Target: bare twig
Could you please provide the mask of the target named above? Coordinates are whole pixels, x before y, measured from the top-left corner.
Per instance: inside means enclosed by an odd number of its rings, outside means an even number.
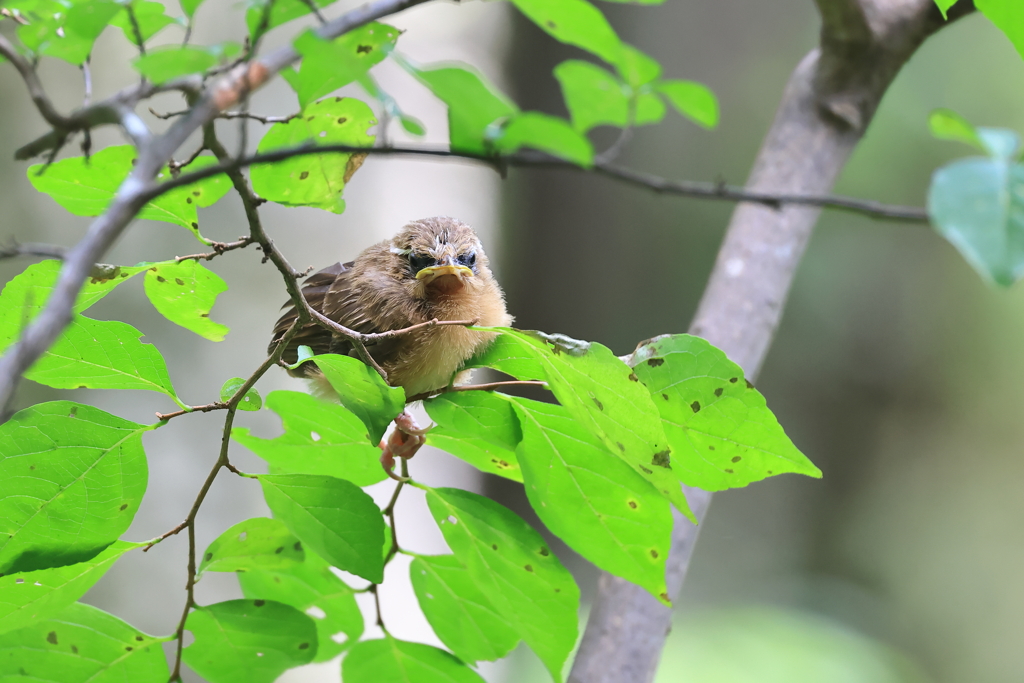
[[[295,113],[285,116],[266,116],[253,114],[248,112],[235,111],[221,113],[216,117],[220,119],[230,119],[245,118],[258,121],[264,124],[279,123],[286,123],[299,116],[301,113]],[[150,113],[159,118],[165,120],[175,117],[182,116],[189,113],[189,109],[161,114],[156,112],[153,108],[149,108]]]
[[[7,246],[0,246],[0,259],[27,256],[59,259],[62,260],[66,257],[67,252],[67,248],[59,245],[40,243],[32,243],[20,244],[16,240],[12,240]]]
[[[144,41],[141,29],[131,2],[124,5],[131,26],[133,35],[140,53],[140,55],[145,56],[146,52]]]
[[[83,107],[87,107],[90,105],[92,97],[92,82],[90,64],[90,58],[87,57],[81,66],[83,77],[84,88]]]
[[[310,10],[314,15],[320,24],[322,25],[326,23],[326,19],[320,11],[320,9],[313,0],[301,0]]]
[[[546,381],[522,380],[509,380],[505,381],[499,381],[470,385],[462,385],[450,386],[434,391],[426,392],[408,397],[406,402],[410,403],[415,401],[422,400],[447,393],[479,390],[482,391],[490,391],[515,386],[532,386],[547,387],[548,385]]]
[[[228,409],[229,405],[228,402],[218,402],[211,403],[197,406],[190,406],[188,410],[184,409],[165,414],[157,412],[156,415],[157,419],[165,422],[176,417],[187,414],[196,413],[202,413]]]
[[[179,263],[188,260],[196,260],[197,262],[201,260],[209,261],[223,253],[237,249],[244,248],[253,242],[252,236],[241,236],[238,241],[227,243],[215,242],[211,245],[215,248],[213,252],[193,254],[189,255],[176,257],[175,261]]]

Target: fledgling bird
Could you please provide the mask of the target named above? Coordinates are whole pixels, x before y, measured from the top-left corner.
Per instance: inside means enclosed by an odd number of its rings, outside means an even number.
[[[487,257],[472,227],[450,217],[433,217],[408,223],[395,237],[367,248],[353,262],[336,264],[313,274],[302,289],[310,305],[333,321],[364,334],[400,329],[431,320],[476,320],[479,326],[507,326],[513,321],[505,306],[503,293],[489,270]],[[404,387],[407,397],[439,389],[461,379],[456,377],[465,361],[492,341],[496,334],[476,331],[453,325],[428,327],[366,346],[368,351],[387,374],[389,385]],[[333,353],[357,356],[349,340],[311,321],[292,337],[282,359],[289,364],[296,362],[298,345],[310,346],[315,354]],[[324,393],[332,393],[320,372],[309,362],[289,373],[314,380],[314,386]],[[276,324],[271,349],[298,317],[291,305]]]

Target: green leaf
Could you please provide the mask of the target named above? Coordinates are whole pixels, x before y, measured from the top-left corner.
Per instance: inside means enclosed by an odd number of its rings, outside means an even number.
[[[180,25],[180,21],[168,16],[164,12],[164,4],[152,0],[134,0],[129,3],[132,8],[142,36],[143,42],[147,42],[155,34],[167,26],[176,23]],[[126,10],[115,16],[109,23],[122,29],[125,36],[132,44],[138,45],[134,29]]]
[[[57,683],[95,683],[118,680],[136,683],[163,683],[171,675],[160,643],[168,639],[149,636],[116,617],[90,605],[73,603],[51,618],[36,622],[26,628],[0,635],[0,681],[28,680]]]
[[[939,139],[962,142],[972,146],[981,151],[987,151],[980,139],[974,126],[964,118],[952,110],[946,109],[932,110],[928,121],[930,130],[933,136]]]
[[[574,126],[578,131],[585,132],[599,125],[610,125],[626,127],[629,117],[629,90],[615,75],[600,67],[580,60],[568,60],[558,65],[553,71],[561,86],[564,98]]]
[[[683,513],[693,518],[677,478],[673,475],[671,452],[655,406],[648,393],[628,367],[603,345],[578,341],[564,336],[514,330],[510,328],[488,328],[503,332],[498,350],[508,354],[507,358],[497,354],[486,355],[477,361],[521,379],[536,379],[533,368],[522,360],[523,356],[531,358],[542,370],[556,398],[582,426],[598,436],[610,450],[638,472]],[[519,373],[524,369],[529,371],[525,377]]]
[[[305,562],[274,570],[252,570],[236,575],[246,598],[272,600],[293,606],[312,618],[316,625],[319,644],[314,662],[321,662],[331,660],[358,640],[364,629],[363,617],[354,597],[353,590],[333,573],[326,561],[313,552],[306,552]]]
[[[301,392],[285,391],[274,391],[267,396],[267,406],[281,417],[285,433],[274,439],[263,439],[249,435],[248,429],[236,429],[231,433],[233,438],[265,460],[275,469],[290,473],[324,475],[345,479],[359,486],[368,486],[387,478],[380,462],[381,450],[369,442],[366,426],[352,413],[344,407]]]
[[[253,165],[251,173],[254,190],[262,197],[287,206],[312,206],[336,213],[343,213],[345,204],[341,197],[345,184],[358,166],[353,160],[353,154],[330,153],[321,155],[305,155],[277,162]],[[319,101],[304,108],[303,115],[288,122],[274,124],[261,140],[258,147],[260,153],[312,144],[328,144],[367,147],[372,146],[375,136],[366,131],[377,122],[371,109],[358,99],[337,97]]]
[[[637,95],[635,106],[636,108],[634,122],[635,125],[646,125],[660,122],[664,117],[666,113],[666,106],[660,97],[654,93],[650,92],[645,92]]]
[[[764,397],[745,380],[741,368],[729,360],[723,352],[699,337],[681,334],[657,337],[640,345],[630,358],[629,363],[654,400],[660,413],[672,450],[673,472],[686,484],[711,491],[740,487],[776,474],[790,472],[820,478],[821,472],[794,445],[766,405]]]
[[[376,371],[359,360],[351,357],[334,354],[325,354],[311,357],[338,395],[340,403],[357,416],[369,431],[368,437],[370,442],[375,445],[379,442],[391,421],[404,410],[406,397],[403,388],[389,386]]]
[[[189,17],[193,17],[198,8],[204,0],[179,0],[179,3],[184,13]]]
[[[429,416],[437,425],[428,432],[426,439],[427,444],[440,448],[484,471],[516,481],[522,482],[522,475],[515,451],[522,435],[514,409],[507,401],[489,392],[471,391],[442,394],[423,403]]]
[[[197,576],[207,570],[225,572],[231,571],[244,572],[256,569],[278,569],[301,563],[305,556],[300,542],[289,531],[283,522],[273,519],[257,517],[240,522],[224,532],[207,547],[199,566]]]
[[[153,306],[167,319],[211,341],[222,341],[229,330],[227,326],[211,321],[209,315],[218,295],[228,289],[227,284],[216,274],[192,259],[179,262],[172,261],[154,264],[147,270],[145,278],[145,292]]]
[[[541,536],[510,510],[491,500],[470,492],[453,489],[432,489],[427,491],[428,506],[453,553],[466,568],[472,581],[488,598],[509,627],[530,646],[546,666],[557,683],[562,683],[561,670],[576,641],[579,591],[571,575],[551,552]]]
[[[524,147],[537,149],[567,160],[585,168],[592,166],[594,154],[593,148],[588,139],[563,119],[536,112],[525,112],[515,116],[505,127],[496,142],[497,149],[502,153],[510,154]]]
[[[937,170],[933,175],[928,197],[928,213],[932,224],[985,279],[1003,287],[1009,287],[1024,274],[1024,166],[1006,159],[973,157],[956,161]]]
[[[477,71],[469,66],[438,67],[419,69],[406,65],[409,70],[430,89],[433,94],[448,106],[448,115],[450,146],[453,151],[487,153],[486,134],[491,125],[517,113],[518,109],[512,102]]]
[[[983,13],[989,20],[1005,33],[1020,55],[1024,58],[1024,6],[1015,0],[976,0],[975,4],[977,9]],[[945,17],[945,11],[950,5],[944,8],[940,5]]]
[[[635,89],[654,81],[660,77],[662,70],[661,65],[655,60],[638,49],[628,44],[622,44],[623,51],[620,60],[616,65],[617,69],[624,80]]]
[[[211,68],[217,64],[217,59],[212,53],[205,49],[193,46],[167,46],[150,50],[144,55],[132,60],[132,66],[145,77],[157,84],[165,82],[180,76],[196,73],[201,73]]]
[[[320,555],[334,566],[376,583],[383,580],[383,559],[381,550],[384,539],[384,523],[380,510],[369,495],[351,482],[332,477],[300,474],[283,475],[261,475],[259,479],[267,503],[276,517],[284,522],[295,536],[307,547]]]
[[[262,398],[259,393],[255,388],[250,388],[238,403],[238,409],[246,411],[257,411],[261,409],[263,404]],[[238,377],[227,380],[221,389],[220,396],[222,402],[228,402],[246,382],[247,380]]]
[[[622,44],[614,30],[600,11],[586,0],[512,0],[513,4],[525,15],[539,27],[560,42],[576,46],[595,54],[611,64],[617,64],[622,54]]]
[[[0,634],[22,628],[40,620],[51,618],[79,599],[125,552],[147,544],[117,541],[88,561],[62,567],[6,574],[0,577]]]
[[[251,37],[255,37],[278,26],[311,13],[310,4],[304,0],[246,0],[247,9],[245,19]],[[332,4],[336,0],[312,0],[315,5],[321,9]],[[270,6],[270,13],[266,27],[260,31],[263,14],[268,5]]]
[[[185,627],[196,640],[182,651],[182,660],[201,676],[213,683],[273,683],[285,670],[311,662],[317,652],[317,632],[312,619],[291,606],[278,602],[261,600],[232,600],[194,609],[188,616]]]
[[[547,527],[575,551],[600,568],[642,587],[664,602],[669,603],[665,577],[665,565],[670,548],[673,520],[669,504],[647,481],[616,456],[595,436],[587,431],[561,406],[522,399],[512,399],[522,424],[523,438],[517,451],[523,470],[526,492],[532,506]]]
[[[387,637],[383,639],[363,641],[354,646],[342,663],[342,680],[346,683],[455,683],[485,683],[481,677],[449,653],[434,647]]]
[[[497,369],[507,374],[522,380],[539,380],[543,381],[546,376],[546,371],[543,365],[529,348],[524,348],[518,340],[511,336],[499,335],[485,350],[469,359],[465,364],[465,368],[477,368],[488,367]]]
[[[494,661],[508,654],[520,640],[515,631],[507,625],[486,595],[470,578],[468,570],[452,555],[417,556],[410,565],[410,579],[420,607],[438,638],[457,656],[465,662]]]
[[[40,404],[20,411],[0,427],[0,557],[0,575],[78,563],[93,558],[128,529],[145,493],[147,482],[147,464],[140,437],[153,427],[127,421],[91,406],[64,401]]]
[[[400,34],[399,30],[391,26],[377,22],[372,22],[346,33],[332,41],[324,40],[311,31],[306,31],[295,40],[294,47],[303,57],[301,66],[294,81],[288,80],[298,95],[300,107],[304,108],[311,102],[357,80],[371,68],[382,61],[393,49]]]
[[[62,32],[54,30],[48,37],[48,43],[43,50],[44,54],[62,59],[76,65],[82,64],[88,57],[96,40],[117,13],[122,10],[121,5],[112,1],[92,0],[88,2],[76,2],[67,9]]]
[[[952,6],[956,4],[957,0],[935,0],[935,2],[942,14],[944,19],[948,19],[947,12]]]
[[[719,120],[719,108],[717,99],[713,92],[705,86],[696,82],[684,80],[664,80],[656,83],[654,87],[660,94],[664,96],[681,115],[708,129],[715,128]]]

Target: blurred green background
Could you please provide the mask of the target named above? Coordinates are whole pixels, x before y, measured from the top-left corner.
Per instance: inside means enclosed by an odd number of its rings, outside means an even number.
[[[929,228],[824,212],[797,277],[783,321],[757,385],[795,442],[826,474],[820,481],[787,476],[716,496],[701,536],[658,678],[659,683],[883,682],[1004,683],[1024,680],[1019,644],[1024,636],[1024,531],[1024,470],[1020,388],[1024,374],[1024,293],[992,290]],[[601,341],[623,354],[648,336],[687,329],[733,206],[724,202],[663,197],[577,172],[512,170],[504,183],[493,172],[470,164],[370,159],[346,191],[347,213],[339,217],[306,209],[263,208],[268,229],[296,267],[325,266],[391,234],[408,219],[448,213],[479,227],[519,325]],[[632,167],[674,178],[743,182],[793,66],[817,42],[818,16],[809,0],[669,0],[659,7],[599,4],[625,39],[660,60],[668,77],[703,81],[720,96],[722,123],[706,132],[670,113],[663,124],[639,130],[619,161]],[[933,169],[971,150],[928,138],[926,120],[932,108],[951,107],[976,124],[1024,129],[1024,64],[1006,39],[981,16],[970,16],[928,40],[896,80],[835,190],[842,194],[921,206]],[[249,373],[260,361],[283,291],[276,273],[249,249],[209,263],[231,286],[211,316],[233,328],[225,343],[211,345],[159,318],[137,289],[114,292],[93,314],[129,321],[162,349],[182,398],[196,404],[211,401],[225,378]],[[401,51],[419,62],[458,59],[476,64],[525,107],[565,115],[551,67],[582,53],[550,40],[499,2],[426,5],[398,16]],[[32,190],[12,150],[45,131],[12,68],[0,64],[0,238],[72,244],[88,224]],[[152,483],[129,537],[152,538],[181,521],[216,453],[219,417],[193,415],[147,436]],[[86,598],[153,633],[170,632],[183,598],[185,539],[174,538],[145,555],[128,555]],[[199,517],[199,549],[236,521],[266,512],[258,491],[246,481],[223,477]],[[140,221],[107,260],[131,263],[200,251],[186,230]],[[169,407],[165,399],[140,393],[60,392],[24,383],[18,407],[66,394],[140,422]],[[428,482],[473,487],[521,509],[521,492],[482,478],[441,453],[427,453],[413,470]],[[404,565],[389,568],[384,614],[396,636],[435,642],[404,584]],[[380,77],[407,110],[427,122],[429,143],[445,140],[444,109],[398,70],[385,63]],[[98,98],[131,82],[131,49],[120,34],[110,29],[100,40],[93,64]],[[209,43],[242,36],[241,10],[232,3],[208,0],[199,12],[196,40]],[[54,99],[65,111],[81,102],[78,70],[44,58],[40,70]],[[201,212],[203,233],[231,240],[247,231],[237,200]],[[517,651],[507,662],[481,668],[491,683],[546,680],[532,654]],[[417,529],[421,552],[443,552],[443,543],[417,499],[404,496],[399,512]],[[254,112],[290,114],[298,105],[280,81],[254,97]],[[206,576],[199,588],[203,603],[237,596],[233,576]],[[266,411],[243,418],[261,436],[277,434],[278,420]],[[286,673],[288,681],[337,680],[336,666]],[[592,593],[595,571],[563,548],[587,595]],[[262,462],[236,446],[232,456],[241,468],[261,472]],[[260,383],[261,391],[302,385],[275,372]],[[0,261],[0,281],[15,275],[27,262]],[[153,103],[158,112],[181,108],[175,95]],[[270,34],[270,45],[286,42],[295,24]],[[115,131],[97,134],[98,144],[121,144]],[[600,149],[615,137],[609,129],[593,136]],[[325,13],[333,17],[357,3],[337,2]],[[181,40],[171,27],[155,43]],[[235,139],[237,124],[224,124],[225,139]]]

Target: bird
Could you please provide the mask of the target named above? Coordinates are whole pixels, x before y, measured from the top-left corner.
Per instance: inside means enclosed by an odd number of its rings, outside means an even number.
[[[309,306],[330,319],[350,329],[365,334],[397,330],[433,320],[474,320],[479,327],[510,326],[513,320],[506,309],[504,294],[491,272],[487,256],[473,228],[452,217],[432,217],[409,222],[393,238],[368,247],[349,263],[338,262],[310,276],[302,289]],[[425,394],[467,381],[470,372],[462,368],[466,361],[491,343],[498,333],[473,330],[457,325],[427,327],[366,345],[366,349],[385,372],[389,385],[404,388],[407,397]],[[349,339],[312,321],[302,326],[283,351],[282,360],[289,365],[297,363],[299,345],[309,346],[314,354],[334,353],[359,357]],[[289,371],[291,375],[310,379],[314,393],[329,398],[334,391],[313,363],[307,362]],[[286,310],[275,325],[269,353],[299,317],[293,304],[286,303]]]

